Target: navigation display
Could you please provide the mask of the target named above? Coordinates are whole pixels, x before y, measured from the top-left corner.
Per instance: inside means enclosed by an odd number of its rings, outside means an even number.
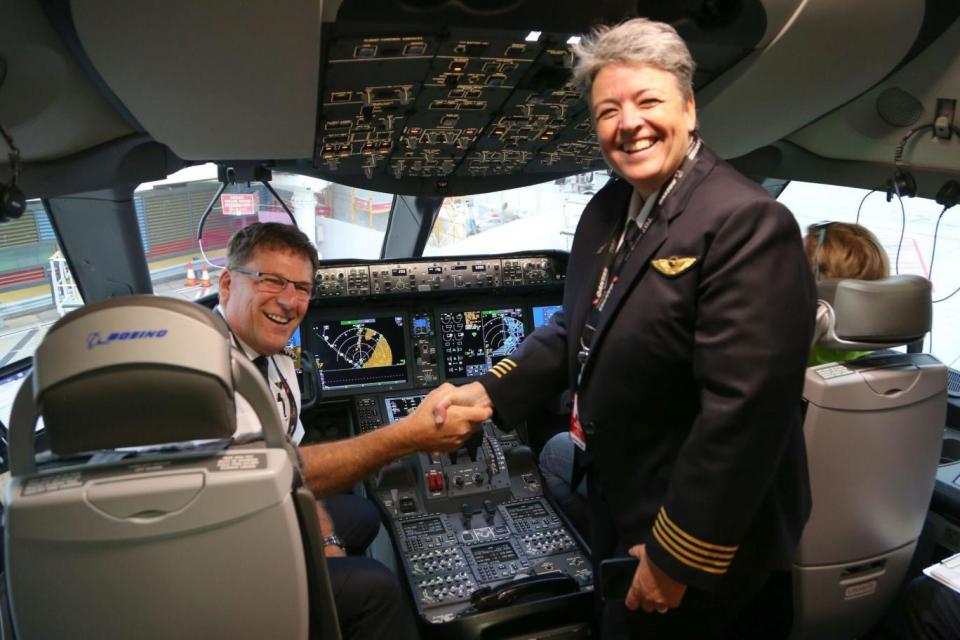
[[[548,306],[535,306],[532,308],[533,316],[534,329],[537,329],[547,324],[556,313],[562,309],[562,305],[552,305]]]
[[[315,348],[315,356],[322,390],[343,389],[364,386],[394,385],[408,381],[404,335],[404,316],[387,316],[356,319],[322,321],[314,322],[312,326]]]
[[[511,354],[525,337],[522,309],[518,308],[451,312],[440,313],[440,329],[443,345],[445,374],[448,378],[477,377],[483,374],[505,357]]]

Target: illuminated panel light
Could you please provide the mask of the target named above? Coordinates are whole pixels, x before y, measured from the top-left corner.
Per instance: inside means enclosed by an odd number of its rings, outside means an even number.
[[[543,32],[539,31],[530,31],[527,35],[525,39],[528,42],[537,42],[540,38]]]
[[[572,35],[574,36],[570,36],[566,42],[567,44],[572,45],[579,44],[581,40],[581,36]]]

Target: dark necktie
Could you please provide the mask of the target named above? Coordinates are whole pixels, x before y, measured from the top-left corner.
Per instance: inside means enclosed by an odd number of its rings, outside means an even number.
[[[640,226],[633,219],[627,219],[623,240],[612,262],[610,269],[612,275],[618,275],[624,264],[642,235]]]
[[[253,364],[257,367],[264,379],[269,385],[268,366],[268,357],[261,355],[253,359]]]

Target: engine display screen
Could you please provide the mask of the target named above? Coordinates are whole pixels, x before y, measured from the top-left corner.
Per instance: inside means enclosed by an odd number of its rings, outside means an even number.
[[[423,535],[442,535],[446,533],[442,521],[438,518],[428,518],[426,519],[416,520],[402,523],[402,529],[405,537],[415,537]]]
[[[390,316],[313,322],[312,329],[315,347],[315,356],[322,390],[332,390],[358,387],[391,385],[408,382],[408,372],[404,336],[404,316]]]
[[[448,312],[441,313],[439,323],[443,347],[445,373],[448,378],[471,378],[481,376],[514,351],[525,336],[522,309],[518,308]]]
[[[497,543],[480,547],[475,547],[470,549],[475,561],[478,565],[495,564],[516,560],[518,557],[512,546],[508,543]]]

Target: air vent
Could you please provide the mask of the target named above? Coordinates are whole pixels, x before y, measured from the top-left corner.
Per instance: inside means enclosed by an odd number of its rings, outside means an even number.
[[[923,114],[923,106],[913,95],[899,88],[891,87],[881,92],[876,101],[877,114],[889,125],[897,127],[909,127],[916,123]]]

